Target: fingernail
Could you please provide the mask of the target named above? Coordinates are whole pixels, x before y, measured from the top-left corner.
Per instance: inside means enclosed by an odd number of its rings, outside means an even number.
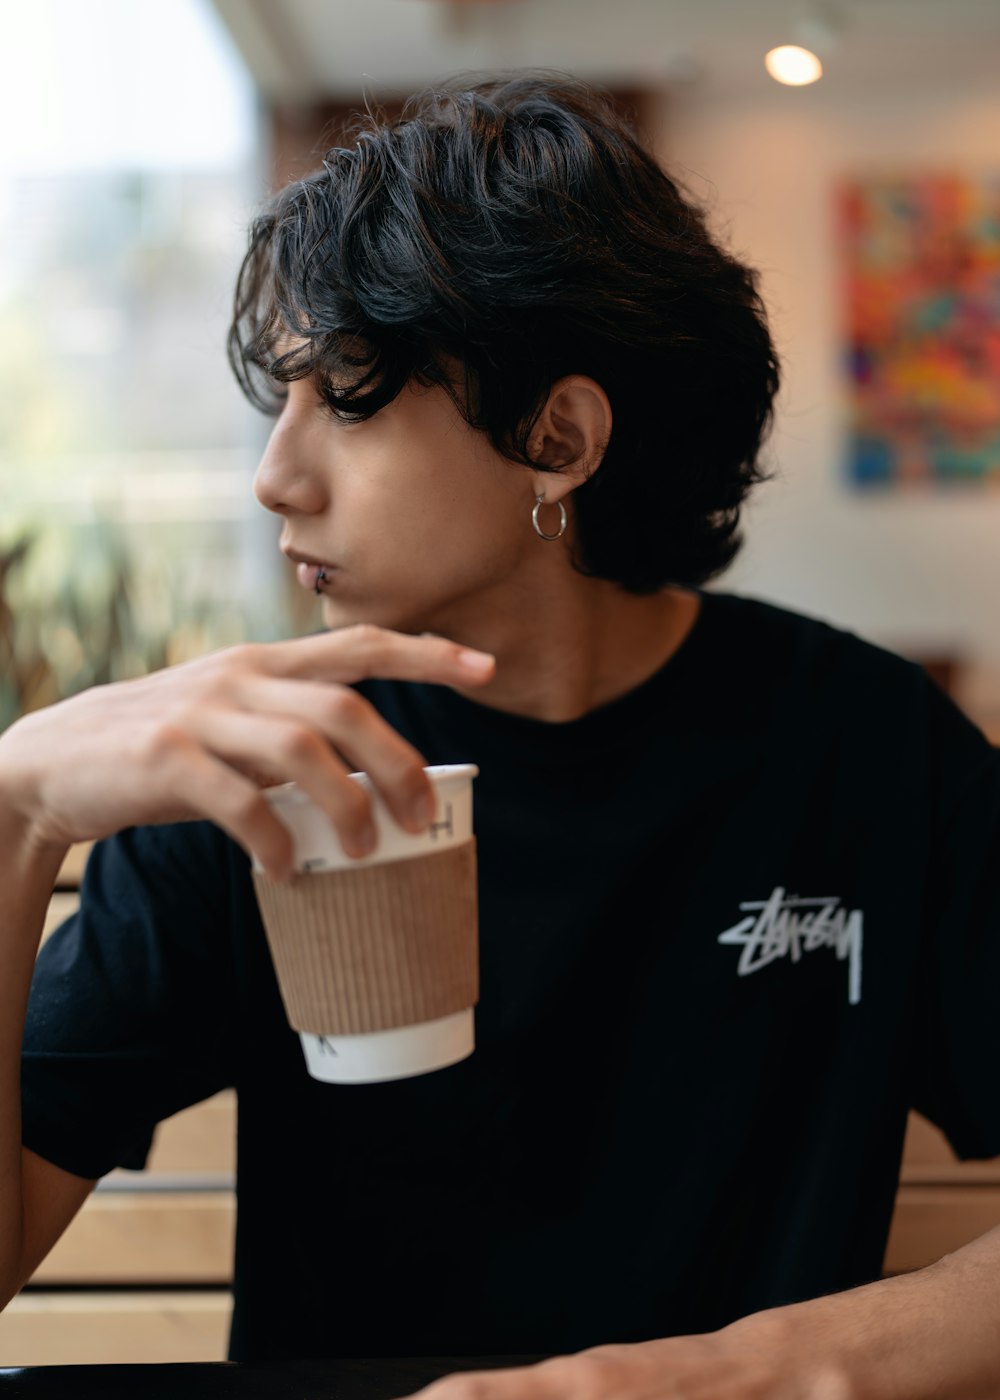
[[[355,835],[350,844],[350,849],[349,853],[359,858],[372,854],[376,847],[378,838],[374,824],[370,823],[362,827]]]
[[[464,668],[474,673],[483,674],[492,668],[496,658],[490,654],[472,650],[461,650],[458,655],[458,662]]]

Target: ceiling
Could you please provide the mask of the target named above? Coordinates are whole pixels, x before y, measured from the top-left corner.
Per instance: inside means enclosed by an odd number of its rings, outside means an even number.
[[[924,89],[1000,85],[1000,0],[768,0],[548,0],[211,0],[265,97],[284,104],[400,95],[459,71],[527,67],[559,68],[608,85],[693,86],[709,95],[749,95],[774,89],[761,64],[764,51],[778,43],[795,42],[794,20],[826,11],[839,38],[827,59],[822,88],[860,95],[919,85]]]

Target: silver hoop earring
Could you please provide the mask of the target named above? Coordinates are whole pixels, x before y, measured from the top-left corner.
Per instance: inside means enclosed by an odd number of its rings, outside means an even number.
[[[557,533],[553,534],[546,533],[541,529],[538,518],[541,504],[544,503],[544,495],[537,495],[532,512],[532,522],[535,530],[541,539],[551,541],[559,539],[567,529],[567,512],[562,501],[557,502],[560,513],[560,527]]]

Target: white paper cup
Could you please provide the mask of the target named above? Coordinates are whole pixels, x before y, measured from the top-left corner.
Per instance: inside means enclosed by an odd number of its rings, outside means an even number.
[[[358,859],[346,855],[330,819],[297,784],[291,783],[264,790],[264,795],[293,837],[295,871],[302,876],[357,869],[425,857],[468,845],[472,840],[472,782],[480,770],[473,764],[431,766],[425,770],[434,785],[437,801],[436,817],[425,832],[413,836],[397,824],[366,773],[350,774],[368,792],[379,841],[372,855]],[[471,1005],[441,1017],[354,1034],[317,1034],[299,1031],[308,1071],[315,1078],[334,1083],[368,1083],[407,1077],[445,1067],[467,1057],[474,1050],[474,1013]],[[263,868],[254,856],[253,870],[262,876]]]

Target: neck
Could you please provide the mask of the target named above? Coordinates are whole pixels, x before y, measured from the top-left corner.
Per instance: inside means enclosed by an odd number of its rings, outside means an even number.
[[[569,587],[542,595],[545,602],[525,601],[517,607],[508,596],[502,610],[480,610],[465,626],[460,618],[433,630],[496,655],[496,676],[489,685],[459,692],[478,703],[504,711],[554,723],[574,720],[636,688],[670,660],[694,625],[701,605],[697,593],[669,587],[654,595],[638,597],[605,580],[586,579],[574,574]]]

